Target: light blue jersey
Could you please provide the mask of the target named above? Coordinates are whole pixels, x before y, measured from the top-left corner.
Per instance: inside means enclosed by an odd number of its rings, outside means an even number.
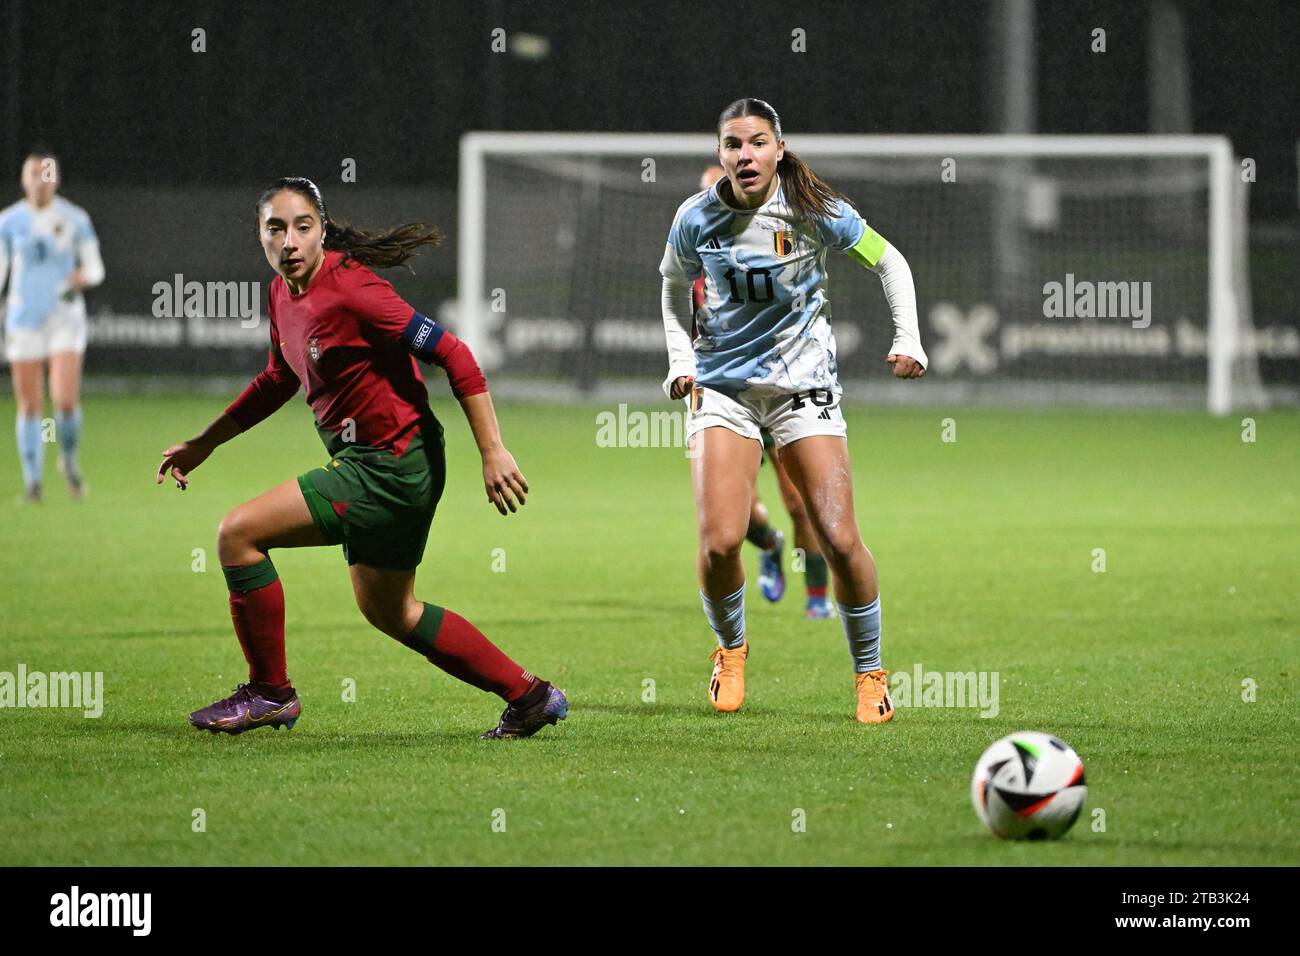
[[[78,206],[56,195],[46,207],[38,209],[23,199],[0,211],[0,284],[4,278],[4,264],[8,265],[9,292],[6,324],[9,329],[38,329],[55,310],[61,299],[81,301],[81,293],[68,295],[70,274],[78,268],[79,253],[83,258],[88,247],[94,248],[94,259],[98,262],[97,239],[88,214]]]
[[[827,287],[827,250],[847,252],[869,237],[883,244],[849,203],[836,199],[833,216],[820,218],[813,223],[795,222],[778,177],[777,189],[766,203],[754,210],[741,210],[725,203],[717,191],[725,178],[680,205],[672,226],[659,272],[666,278],[685,281],[704,276],[704,303],[697,312],[694,346],[697,384],[733,394],[745,391],[791,393],[816,388],[840,391]]]

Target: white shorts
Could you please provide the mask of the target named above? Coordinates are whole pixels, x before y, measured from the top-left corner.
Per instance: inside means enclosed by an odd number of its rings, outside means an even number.
[[[776,448],[813,435],[846,436],[847,428],[839,404],[840,396],[829,389],[813,389],[791,394],[769,394],[763,397],[743,395],[735,400],[710,388],[696,386],[688,398],[689,415],[686,432],[687,440],[698,431],[713,426],[722,426],[738,434],[761,442],[760,428],[766,428],[771,434]]]
[[[47,318],[43,325],[33,329],[15,328],[6,324],[5,335],[5,357],[9,362],[43,360],[54,354],[62,352],[85,353],[87,341],[87,324],[84,303],[61,303]]]

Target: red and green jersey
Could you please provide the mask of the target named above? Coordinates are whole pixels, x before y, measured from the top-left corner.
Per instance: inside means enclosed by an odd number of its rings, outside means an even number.
[[[396,293],[390,284],[363,265],[345,260],[342,252],[328,251],[315,277],[304,291],[294,296],[278,274],[269,290],[271,349],[266,367],[225,411],[245,430],[272,414],[302,387],[323,436],[331,435],[350,444],[387,449],[401,456],[421,419],[432,418],[427,392],[417,362],[401,339],[417,311]],[[474,376],[452,378],[457,398],[486,391],[486,384],[463,344],[443,330],[433,360],[453,372],[455,363],[472,363]]]

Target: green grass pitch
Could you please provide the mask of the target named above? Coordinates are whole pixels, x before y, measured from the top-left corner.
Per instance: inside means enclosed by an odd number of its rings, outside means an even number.
[[[749,591],[749,698],[739,715],[715,715],[705,697],[712,637],[702,618],[693,569],[694,525],[687,466],[680,450],[596,447],[596,408],[501,404],[503,432],[534,490],[523,513],[503,519],[483,500],[477,456],[458,408],[441,396],[435,406],[448,429],[449,480],[417,583],[418,596],[462,612],[522,663],[568,690],[571,719],[527,741],[480,742],[502,706],[368,627],[356,611],[339,549],[274,553],[286,589],[289,668],[305,709],[293,732],[258,730],[233,739],[194,731],[184,718],[245,678],[215,551],[215,526],[228,508],[325,460],[301,401],[216,453],[184,493],[152,482],[162,448],[194,433],[223,407],[219,397],[88,397],[85,402],[85,502],[70,501],[48,455],[46,504],[23,508],[11,427],[0,428],[0,671],[103,671],[104,716],[63,709],[0,709],[0,864],[1050,864],[1300,864],[1300,790],[1296,786],[1300,415],[1260,413],[1255,443],[1242,442],[1240,421],[1197,414],[848,409],[858,520],[881,569],[886,667],[999,672],[999,713],[987,719],[971,708],[907,707],[882,728],[854,724],[849,657],[837,623],[803,620],[799,579],[777,606]],[[1088,805],[1069,836],[1053,844],[1003,844],[981,828],[968,804],[969,773],[985,745],[1018,728],[1050,731],[1075,746],[1088,767]],[[942,418],[956,419],[957,442],[941,442]],[[759,488],[777,506],[772,476],[765,471]],[[1094,572],[1094,549],[1105,549],[1105,573]],[[0,422],[12,421],[13,400],[0,403]]]

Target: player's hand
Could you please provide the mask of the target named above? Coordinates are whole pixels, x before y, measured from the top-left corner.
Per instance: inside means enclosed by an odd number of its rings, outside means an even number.
[[[523,507],[529,487],[528,483],[520,471],[513,457],[504,446],[499,445],[483,453],[483,474],[488,500],[503,515],[516,512],[518,507]]]
[[[79,268],[74,270],[69,274],[60,298],[65,301],[72,301],[76,296],[80,292],[86,287],[86,282],[83,271]]]
[[[679,376],[670,387],[670,398],[674,400],[679,400],[687,396],[690,392],[696,379],[692,376]]]
[[[163,460],[158,469],[156,483],[161,484],[168,473],[176,483],[179,490],[187,489],[189,473],[199,466],[211,454],[213,447],[197,438],[171,446],[163,452]]]
[[[920,378],[925,374],[925,367],[912,357],[899,353],[892,353],[886,358],[887,363],[892,365],[895,377],[903,379]]]

